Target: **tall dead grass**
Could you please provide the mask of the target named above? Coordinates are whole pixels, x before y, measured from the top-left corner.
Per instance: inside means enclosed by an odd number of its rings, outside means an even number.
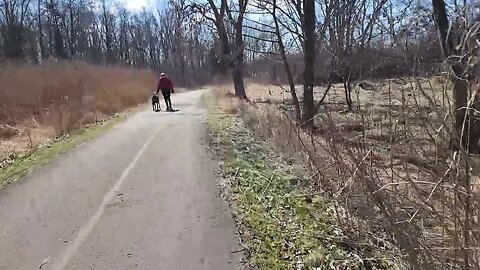
[[[257,85],[250,85],[249,96],[255,101],[247,105],[229,101],[224,87],[216,90],[218,96],[224,91],[222,104],[229,111],[241,115],[247,125],[258,135],[277,146],[279,153],[306,168],[303,184],[311,189],[312,194],[320,194],[334,201],[337,206],[337,221],[355,246],[366,246],[370,249],[380,249],[404,262],[400,269],[480,269],[478,251],[480,224],[478,180],[480,175],[479,158],[450,146],[452,135],[452,101],[447,90],[452,87],[447,80],[439,78],[432,79],[404,78],[406,79],[378,82],[371,91],[355,89],[355,112],[346,112],[342,97],[333,89],[315,120],[317,128],[315,133],[305,133],[292,122],[290,101],[281,94],[282,89],[278,87],[262,88]],[[370,260],[379,258],[362,258]]]
[[[155,85],[156,76],[151,70],[140,70],[124,68],[91,65],[83,62],[50,62],[38,65],[10,63],[3,66],[0,70],[0,123],[16,126],[28,119],[39,125],[52,127],[59,133],[65,133],[84,125],[95,121],[100,117],[109,116],[141,103],[146,102]]]

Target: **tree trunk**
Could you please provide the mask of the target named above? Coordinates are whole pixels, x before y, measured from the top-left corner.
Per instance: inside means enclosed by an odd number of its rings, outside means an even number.
[[[458,137],[458,141],[454,141],[456,145],[460,144],[461,147],[465,149],[470,153],[480,153],[479,141],[480,139],[480,124],[474,115],[474,111],[479,109],[479,102],[477,94],[472,92],[466,80],[457,79],[463,77],[464,67],[457,65],[453,65],[452,69],[455,74],[452,78],[454,86],[453,90],[455,113],[455,127]],[[468,104],[468,99],[473,95],[475,95],[473,104],[471,108],[467,110]]]
[[[466,81],[459,80],[455,78],[453,78],[454,87],[453,92],[455,112],[455,126],[457,131],[461,131],[463,127],[464,123],[467,103],[468,89]],[[456,73],[458,72],[461,77],[462,67],[457,65],[452,67],[453,71]],[[462,138],[463,142],[466,138]],[[466,137],[465,135],[461,137]]]
[[[66,59],[67,57],[64,46],[63,37],[60,28],[58,24],[58,21],[55,22],[54,36],[55,52],[56,56],[62,59]],[[57,18],[54,19],[57,20]]]
[[[452,36],[448,34],[449,28],[449,23],[444,0],[432,0],[433,11],[433,15],[436,23],[439,34],[440,41],[444,56],[448,57],[452,52],[450,51],[454,49]]]
[[[276,12],[277,5],[276,0],[274,0],[273,4],[273,8],[272,15],[274,21],[275,27],[275,31],[277,38],[277,42],[279,46],[279,49],[283,64],[286,74],[294,107],[295,112],[295,116],[297,123],[301,123],[301,112],[298,98],[295,86],[294,77],[287,58],[285,48],[280,30],[278,19]]]
[[[452,65],[453,74],[451,79],[454,85],[453,91],[455,115],[455,124],[457,140],[453,140],[453,143],[470,152],[479,152],[480,128],[480,121],[476,121],[472,114],[473,114],[472,110],[467,110],[468,100],[472,94],[477,94],[470,91],[468,84],[463,78],[465,77],[465,65],[459,63]],[[438,29],[440,42],[444,56],[448,57],[453,54],[460,54],[460,53],[454,43],[454,35],[458,33],[449,32],[450,28],[444,0],[432,0],[433,12],[436,25]],[[478,99],[476,96],[475,101]]]
[[[213,0],[207,0],[212,9],[215,19],[214,21],[221,46],[220,61],[224,70],[227,69],[231,69],[232,78],[234,83],[235,93],[236,96],[243,99],[247,99],[243,78],[244,45],[243,40],[243,21],[246,9],[247,2],[243,0],[238,0],[239,7],[238,16],[233,25],[235,32],[233,44],[231,44],[225,25],[225,13],[228,9],[229,4],[227,0],[222,0],[220,10],[217,7]],[[230,21],[233,21],[233,17],[230,12],[229,16]]]
[[[349,81],[344,81],[344,87],[346,100],[347,106],[348,111],[353,111],[353,102],[351,98],[351,86]]]
[[[303,24],[304,32],[304,60],[305,64],[304,75],[304,84],[303,117],[303,125],[305,128],[312,129],[314,128],[314,119],[315,111],[313,86],[314,88],[314,73],[315,51],[315,46],[316,42],[315,35],[316,22],[315,11],[315,0],[304,0],[304,20]]]
[[[248,99],[246,94],[243,75],[243,66],[241,65],[236,65],[233,67],[232,74],[233,81],[234,83],[235,95],[239,98],[247,100]]]
[[[54,38],[54,21],[53,23],[54,17],[54,9],[53,4],[51,1],[47,2],[49,0],[45,0],[45,3],[44,3],[47,8],[48,13],[47,14],[47,26],[48,44],[47,49],[48,47],[48,56],[52,58],[55,54],[54,49],[55,45]]]
[[[38,31],[38,38],[40,53],[40,61],[45,58],[46,54],[45,53],[45,49],[43,39],[43,33],[42,29],[43,25],[42,20],[42,16],[41,3],[43,3],[39,0],[37,2],[37,7]]]
[[[299,101],[296,91],[293,77],[289,67],[288,68],[288,63],[284,62],[286,63],[285,68],[287,72],[287,76],[289,85],[290,91],[292,98],[293,103],[295,112],[295,116],[298,123],[300,123],[301,119],[301,113]]]
[[[243,13],[240,13],[236,23],[235,24],[235,49],[233,53],[233,64],[232,77],[234,82],[235,94],[238,98],[244,99],[248,99],[246,93],[244,84],[243,71],[244,53],[243,30]]]
[[[232,71],[232,75],[234,86],[235,91],[235,95],[239,98],[243,99],[247,99],[247,95],[246,95],[243,77],[243,71],[241,66],[235,66]]]
[[[351,77],[351,72],[350,67],[348,64],[342,63],[342,68],[341,68],[343,77],[342,75],[345,91],[345,95],[347,106],[348,111],[353,111],[353,102],[351,96],[352,91],[351,86],[351,81],[350,83]],[[349,52],[347,53],[348,57],[346,58],[351,58],[351,53]]]
[[[70,36],[69,43],[70,57],[73,58],[77,55],[75,46],[76,44],[76,33],[77,29],[75,29],[75,16],[74,11],[73,2],[72,0],[69,4],[68,9],[69,9],[70,25]]]
[[[102,21],[105,33],[104,32],[105,38],[106,55],[107,53],[106,58],[107,64],[112,64],[114,61],[112,44],[113,42],[113,35],[112,31],[113,31],[110,27],[111,18],[106,6],[106,1],[102,0]]]
[[[219,60],[223,71],[224,71],[229,68],[229,63],[228,59],[226,59],[230,53],[230,45],[228,36],[223,21],[219,21],[221,22],[217,22],[217,30],[221,47]]]

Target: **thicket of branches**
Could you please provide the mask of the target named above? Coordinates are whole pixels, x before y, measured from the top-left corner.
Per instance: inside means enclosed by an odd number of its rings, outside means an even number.
[[[313,189],[338,203],[338,221],[354,240],[353,248],[369,250],[380,248],[403,261],[406,265],[395,265],[401,269],[480,269],[478,256],[479,228],[478,158],[480,138],[478,115],[479,108],[479,7],[474,2],[434,0],[430,2],[386,1],[330,1],[288,0],[258,0],[255,5],[258,12],[270,18],[255,30],[269,37],[260,40],[270,44],[264,57],[280,63],[270,72],[260,74],[286,78],[291,96],[287,108],[294,116],[293,120],[269,111],[265,114],[272,123],[256,122],[256,128],[268,138],[276,140],[283,136],[282,149],[287,149],[311,168],[315,181]],[[340,83],[344,91],[344,102],[348,111],[334,103],[325,103],[328,91],[334,89],[333,83]],[[387,80],[367,86],[362,79],[395,78],[399,80]],[[324,83],[321,95],[314,95],[313,86]],[[382,258],[366,257],[363,262],[381,262]],[[298,61],[302,66],[303,78],[297,79]],[[297,88],[296,82],[303,83],[303,95]],[[425,79],[433,74],[442,74],[435,79]],[[317,16],[312,18],[308,13],[316,9]],[[278,68],[283,69],[282,76],[278,76]],[[296,58],[292,56],[292,50],[296,52]],[[295,124],[288,126],[290,120]]]

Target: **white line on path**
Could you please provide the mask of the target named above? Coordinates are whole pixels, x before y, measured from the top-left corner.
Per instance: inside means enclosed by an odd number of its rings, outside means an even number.
[[[52,265],[51,269],[56,270],[63,270],[67,265],[72,257],[78,250],[83,243],[92,231],[97,223],[104,212],[107,204],[112,201],[115,196],[115,194],[120,188],[124,181],[135,166],[137,162],[149,145],[159,131],[161,127],[158,127],[155,131],[142,147],[133,160],[129,165],[123,172],[121,176],[110,190],[105,196],[99,208],[86,224],[80,229],[75,239],[69,247],[59,256],[57,261]]]

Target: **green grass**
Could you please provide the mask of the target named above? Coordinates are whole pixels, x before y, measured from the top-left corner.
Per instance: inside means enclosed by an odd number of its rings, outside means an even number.
[[[63,137],[50,144],[38,148],[31,152],[19,157],[11,164],[0,170],[0,189],[4,188],[10,184],[22,178],[30,172],[40,167],[59,155],[65,153],[73,148],[98,136],[129,117],[133,113],[137,112],[137,108],[101,123],[93,124],[83,129]]]
[[[345,235],[336,223],[334,204],[318,195],[304,195],[309,193],[301,186],[301,180],[293,167],[274,154],[265,143],[255,137],[245,126],[240,118],[222,113],[215,105],[213,96],[206,96],[205,101],[209,109],[209,128],[225,162],[224,173],[229,181],[231,190],[230,198],[234,213],[241,226],[240,231],[250,261],[260,269],[382,269],[389,268],[388,260],[364,260],[364,249],[349,244]]]

